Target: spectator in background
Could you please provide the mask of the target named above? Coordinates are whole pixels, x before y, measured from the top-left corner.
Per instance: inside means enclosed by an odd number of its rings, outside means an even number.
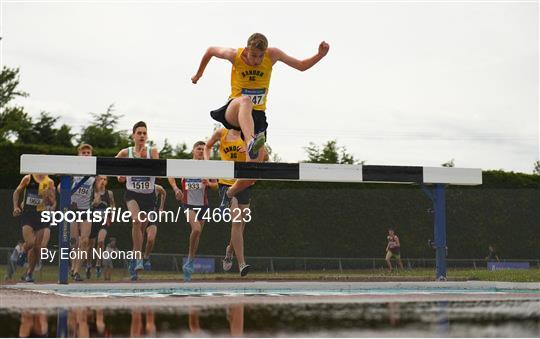
[[[488,247],[489,252],[487,257],[486,258],[487,261],[495,261],[499,262],[500,260],[500,259],[497,253],[494,248],[494,246],[490,244]]]
[[[398,237],[395,233],[393,229],[388,229],[388,233],[387,240],[388,243],[386,249],[386,261],[388,265],[389,270],[392,271],[391,257],[395,257],[400,268],[403,269],[403,265],[400,256],[400,242]]]

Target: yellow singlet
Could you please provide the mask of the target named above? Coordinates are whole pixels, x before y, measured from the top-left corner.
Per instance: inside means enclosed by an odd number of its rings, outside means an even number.
[[[34,176],[34,178],[39,185],[38,188],[38,193],[41,197],[45,197],[46,192],[49,188],[49,177],[47,176],[46,175],[40,183]],[[42,200],[41,203],[36,206],[36,211],[42,211],[46,210],[44,200]]]
[[[263,60],[259,66],[249,66],[242,60],[241,55],[245,48],[238,48],[231,72],[231,92],[230,99],[239,97],[243,95],[249,96],[254,104],[254,109],[264,111],[266,108],[266,103],[272,69],[272,62],[267,52],[265,52]]]
[[[221,134],[219,151],[221,160],[231,161],[246,162],[246,148],[245,143],[240,137],[233,141],[227,141],[226,138],[229,132],[228,129],[223,128]],[[219,183],[227,185],[233,185],[236,180],[234,179],[219,179]]]

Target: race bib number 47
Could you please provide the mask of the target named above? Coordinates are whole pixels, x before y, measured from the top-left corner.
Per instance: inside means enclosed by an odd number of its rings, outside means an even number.
[[[259,105],[264,103],[265,99],[266,89],[263,88],[259,89],[244,89],[246,88],[242,89],[242,95],[247,96],[249,96],[254,105]]]

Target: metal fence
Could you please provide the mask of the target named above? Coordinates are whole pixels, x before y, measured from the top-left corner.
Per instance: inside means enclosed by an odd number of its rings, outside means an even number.
[[[387,268],[386,263],[384,258],[338,258],[316,257],[251,257],[247,256],[246,261],[252,266],[254,271],[274,273],[285,271],[339,271],[339,272],[370,269],[375,270]],[[182,265],[182,261],[186,254],[155,253],[151,255],[151,258],[153,270],[161,271],[180,272]],[[483,270],[487,269],[487,261],[484,259],[447,259],[447,268],[453,268],[476,269]],[[426,268],[435,268],[435,258],[401,258],[405,269]],[[223,272],[221,262],[223,256],[199,255],[198,258],[208,258],[214,260],[215,270],[218,273]],[[12,248],[0,247],[0,264],[6,265],[13,250]],[[523,259],[515,260],[505,259],[501,262],[528,262],[531,268],[540,269],[540,259]],[[116,267],[127,267],[124,261],[118,260],[114,263]],[[42,263],[45,265],[58,265],[57,259],[51,263]],[[393,265],[396,260],[392,260]]]

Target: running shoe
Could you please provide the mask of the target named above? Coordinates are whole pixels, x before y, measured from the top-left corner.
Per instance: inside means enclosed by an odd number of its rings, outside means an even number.
[[[33,283],[34,281],[33,276],[32,278],[32,274],[29,273],[29,274],[24,275],[22,278],[23,281],[29,283]]]
[[[76,281],[80,282],[83,281],[83,280],[80,275],[79,273],[75,273],[73,278],[75,282]]]
[[[20,252],[17,259],[17,265],[19,266],[23,266],[25,263],[27,259],[27,255],[26,252]]]
[[[230,247],[228,245],[225,249],[225,257],[221,262],[222,267],[223,265],[223,270],[226,272],[230,271],[232,267],[233,255],[232,251],[230,255],[229,256],[229,252],[226,250]]]
[[[258,157],[259,151],[264,145],[266,140],[264,133],[265,132],[261,132],[256,135],[249,143],[247,148],[249,156],[251,159],[255,159]]]
[[[251,266],[247,264],[243,263],[245,264],[240,265],[239,270],[242,277],[246,276],[249,272]]]
[[[233,263],[233,257],[225,256],[223,260],[222,261],[222,266],[224,271],[230,271],[232,267]]]
[[[151,271],[152,267],[151,263],[149,258],[145,259],[144,258],[143,266],[145,271]]]
[[[136,259],[136,262],[134,270],[136,271],[140,271],[144,270],[144,266],[143,261],[142,259]]]
[[[135,281],[138,279],[138,275],[135,269],[136,263],[136,259],[133,259],[129,261],[128,266],[128,271],[130,275],[130,279],[133,281]]]
[[[133,275],[135,272],[134,268],[135,266],[135,259],[131,259],[130,261],[129,259],[128,266],[128,271],[130,275]]]
[[[39,272],[42,268],[43,266],[41,258],[40,258],[34,270],[35,273],[36,271]]]
[[[186,265],[185,263],[182,268],[183,272],[183,277],[185,282],[187,282],[191,281],[192,277],[192,273],[194,272],[194,264],[193,259],[186,261]]]

